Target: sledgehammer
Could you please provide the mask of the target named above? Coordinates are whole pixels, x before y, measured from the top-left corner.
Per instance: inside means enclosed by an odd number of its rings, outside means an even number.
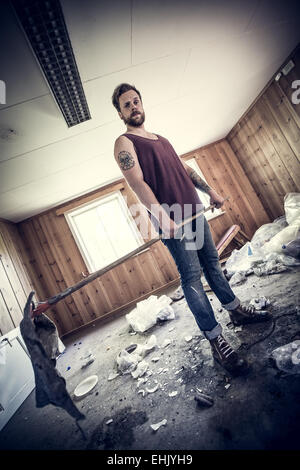
[[[65,298],[83,287],[96,279],[104,274],[108,271],[141,252],[163,238],[163,234],[158,235],[160,236],[154,238],[141,246],[125,255],[119,259],[103,268],[100,269],[91,274],[72,286],[43,302],[39,302],[36,307],[32,311],[32,317],[35,317],[43,313],[57,303]],[[178,230],[185,225],[198,217],[202,214],[206,212],[215,208],[215,204],[212,204],[205,209],[198,212],[190,218],[186,219],[183,223],[178,226]],[[180,240],[183,241],[184,233]],[[228,196],[225,201],[229,199]]]

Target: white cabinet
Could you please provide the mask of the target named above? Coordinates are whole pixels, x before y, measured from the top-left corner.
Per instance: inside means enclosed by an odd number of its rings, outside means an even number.
[[[0,430],[2,429],[30,393],[35,388],[35,382],[32,364],[24,342],[18,327],[3,336],[0,337]]]

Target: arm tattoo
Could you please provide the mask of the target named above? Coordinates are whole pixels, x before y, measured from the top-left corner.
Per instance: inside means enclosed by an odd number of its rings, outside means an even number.
[[[202,191],[207,193],[208,191],[212,189],[194,170],[191,170],[189,173],[190,178],[195,186],[197,188]]]
[[[122,151],[118,154],[118,158],[119,164],[122,170],[127,170],[133,168],[133,167],[135,164],[134,158],[132,156],[128,151]]]

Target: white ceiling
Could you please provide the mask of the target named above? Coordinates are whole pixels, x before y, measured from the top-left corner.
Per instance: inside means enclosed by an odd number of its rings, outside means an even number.
[[[180,0],[61,0],[65,18],[92,119],[69,129],[50,92],[47,84],[8,3],[1,1],[0,12],[0,79],[6,82],[6,104],[0,106],[0,217],[17,222],[99,187],[122,176],[113,156],[114,140],[126,130],[111,103],[111,96],[115,86],[124,81],[135,84],[142,94],[146,116],[146,130],[166,136],[180,155],[199,147],[225,137],[299,42],[300,36],[298,2],[289,0]]]

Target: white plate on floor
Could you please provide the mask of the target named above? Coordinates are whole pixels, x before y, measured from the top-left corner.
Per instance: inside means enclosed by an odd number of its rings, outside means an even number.
[[[77,398],[81,398],[88,394],[96,385],[98,382],[98,377],[99,376],[93,375],[80,382],[74,391],[74,396]]]

